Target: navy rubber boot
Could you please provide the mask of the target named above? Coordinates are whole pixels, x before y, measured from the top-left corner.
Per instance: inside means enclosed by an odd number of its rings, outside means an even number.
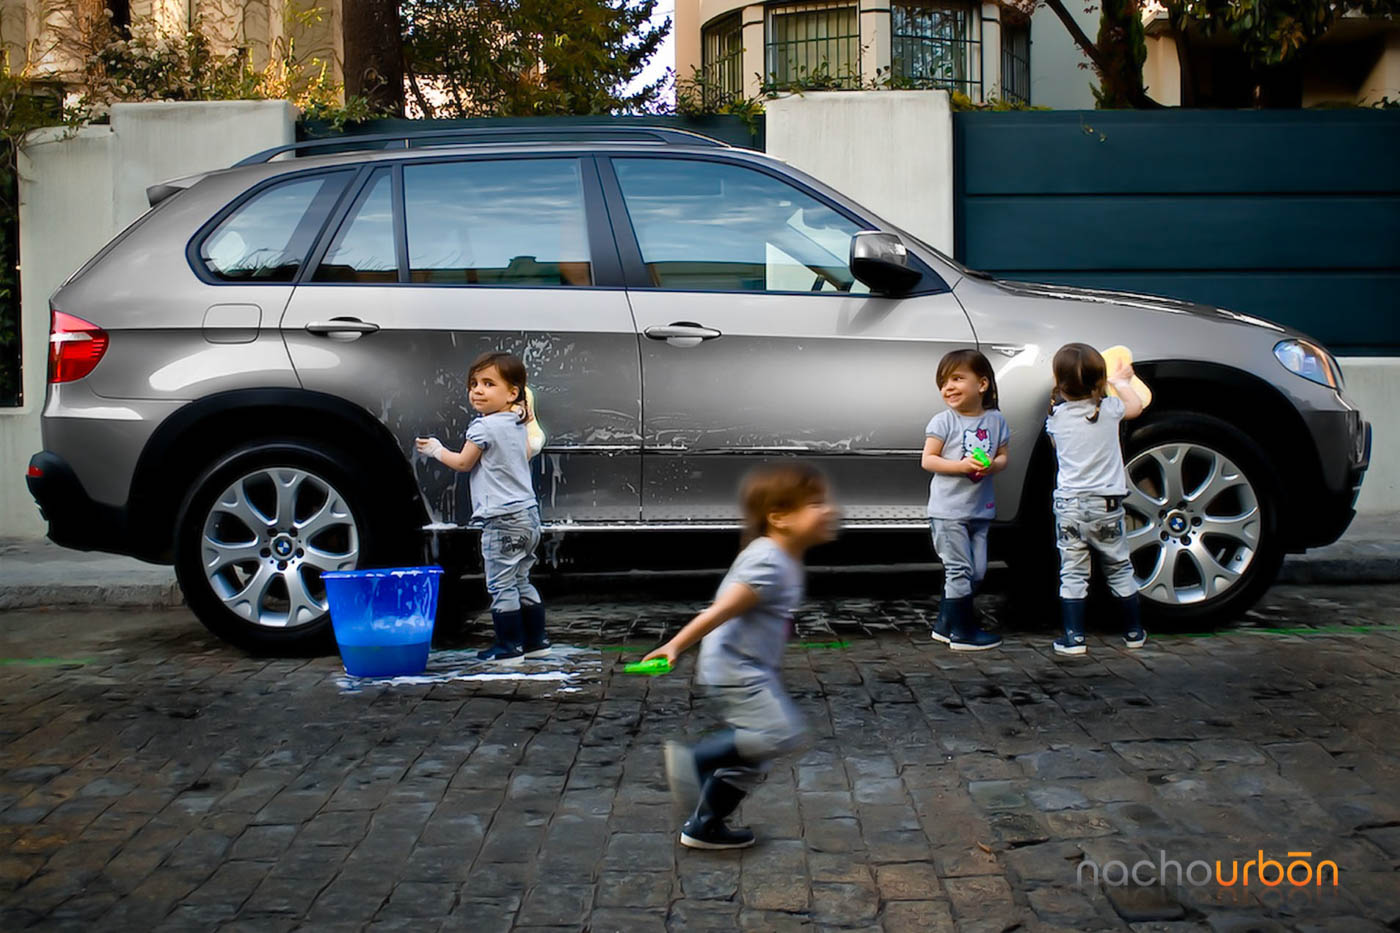
[[[1133,649],[1142,647],[1147,639],[1147,634],[1140,621],[1140,601],[1136,593],[1128,597],[1117,597],[1117,601],[1122,628],[1124,644],[1128,648]]]
[[[995,648],[1002,644],[1002,638],[979,627],[973,619],[973,597],[969,596],[950,599],[945,598],[944,604],[948,606],[949,644],[951,649],[957,651],[977,651]]]
[[[477,658],[482,661],[510,664],[518,664],[524,655],[522,648],[522,619],[520,610],[506,611],[498,611],[492,610],[492,619],[496,642],[489,648],[477,653]]]
[[[546,613],[541,603],[522,603],[521,612],[523,627],[523,650],[525,658],[539,658],[548,654],[551,645],[545,633]]]
[[[938,616],[930,634],[934,640],[944,644],[950,644],[951,632],[948,610],[949,598],[945,596],[940,602]]]
[[[1074,656],[1087,654],[1087,648],[1084,632],[1086,612],[1086,599],[1067,599],[1061,598],[1061,615],[1063,634],[1053,642],[1054,651],[1058,654]]]
[[[743,790],[718,778],[712,777],[707,780],[694,813],[683,826],[680,839],[682,845],[690,848],[714,850],[742,848],[754,845],[755,835],[746,828],[729,828],[724,821],[737,807],[746,795]]]

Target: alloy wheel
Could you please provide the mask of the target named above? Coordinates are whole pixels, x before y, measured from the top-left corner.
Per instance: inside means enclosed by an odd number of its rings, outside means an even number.
[[[1260,546],[1263,523],[1258,494],[1246,475],[1232,460],[1208,446],[1197,443],[1173,443],[1150,447],[1135,455],[1127,465],[1128,493],[1124,501],[1130,557],[1142,598],[1166,605],[1185,605],[1215,599],[1234,587],[1246,573]]]
[[[201,562],[210,587],[230,612],[245,620],[268,628],[290,628],[313,622],[328,612],[321,572],[356,568],[360,551],[360,531],[344,497],[326,480],[300,468],[274,467],[255,470],[232,482],[209,507],[201,538]]]

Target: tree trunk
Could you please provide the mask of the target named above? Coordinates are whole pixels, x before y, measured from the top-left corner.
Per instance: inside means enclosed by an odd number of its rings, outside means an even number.
[[[342,27],[345,91],[347,96],[365,97],[372,105],[393,115],[402,116],[404,111],[404,70],[401,25],[397,0],[344,0],[342,8]]]

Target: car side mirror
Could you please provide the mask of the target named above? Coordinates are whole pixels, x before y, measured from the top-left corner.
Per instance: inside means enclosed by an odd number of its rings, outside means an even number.
[[[852,237],[850,251],[850,269],[855,278],[869,286],[874,294],[892,296],[905,294],[921,280],[922,273],[909,265],[907,248],[896,234],[878,231],[861,231]]]

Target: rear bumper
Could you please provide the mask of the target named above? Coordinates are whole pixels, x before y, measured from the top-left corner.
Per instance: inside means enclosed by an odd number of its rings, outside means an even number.
[[[45,451],[31,457],[26,479],[28,488],[49,526],[48,537],[58,545],[78,550],[92,550],[140,556],[130,534],[126,509],[96,502],[90,497],[67,462],[56,454]]]

